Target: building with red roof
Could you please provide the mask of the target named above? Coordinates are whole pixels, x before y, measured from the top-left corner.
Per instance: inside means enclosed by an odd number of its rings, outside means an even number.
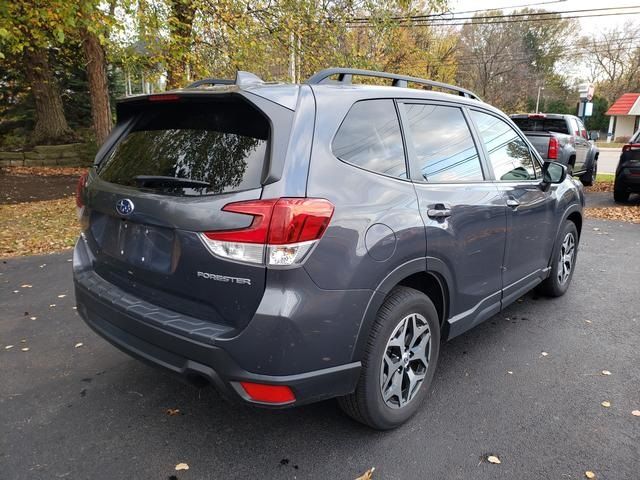
[[[608,132],[608,141],[623,138],[627,139],[632,136],[635,131],[637,131],[640,125],[640,93],[625,93],[619,98],[614,103],[608,110],[605,115],[610,116],[610,120]]]

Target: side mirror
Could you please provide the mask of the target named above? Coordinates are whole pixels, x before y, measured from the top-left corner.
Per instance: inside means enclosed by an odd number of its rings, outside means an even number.
[[[542,169],[542,177],[541,188],[546,191],[551,184],[558,184],[563,182],[566,178],[568,173],[568,169],[565,165],[555,162],[545,162]]]

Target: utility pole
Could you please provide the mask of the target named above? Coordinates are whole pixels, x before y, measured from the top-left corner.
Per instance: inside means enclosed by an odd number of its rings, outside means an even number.
[[[544,86],[539,86],[538,89],[538,91],[536,105],[536,113],[539,113],[539,105],[541,93],[542,90],[544,90]]]

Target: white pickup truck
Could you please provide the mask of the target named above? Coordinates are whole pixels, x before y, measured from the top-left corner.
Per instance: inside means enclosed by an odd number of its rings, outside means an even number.
[[[567,165],[572,175],[578,177],[584,185],[589,186],[595,182],[599,150],[589,138],[581,119],[573,115],[536,113],[538,114],[519,114],[511,115],[511,119],[527,137],[545,161],[549,160],[558,162]]]

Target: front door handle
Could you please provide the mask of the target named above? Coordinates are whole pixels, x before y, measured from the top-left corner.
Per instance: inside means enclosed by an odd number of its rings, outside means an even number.
[[[451,216],[451,210],[448,205],[442,204],[436,204],[427,210],[427,214],[429,218],[443,219]]]
[[[507,206],[512,207],[510,208],[516,209],[520,204],[520,202],[514,198],[513,197],[509,197],[506,202]]]

